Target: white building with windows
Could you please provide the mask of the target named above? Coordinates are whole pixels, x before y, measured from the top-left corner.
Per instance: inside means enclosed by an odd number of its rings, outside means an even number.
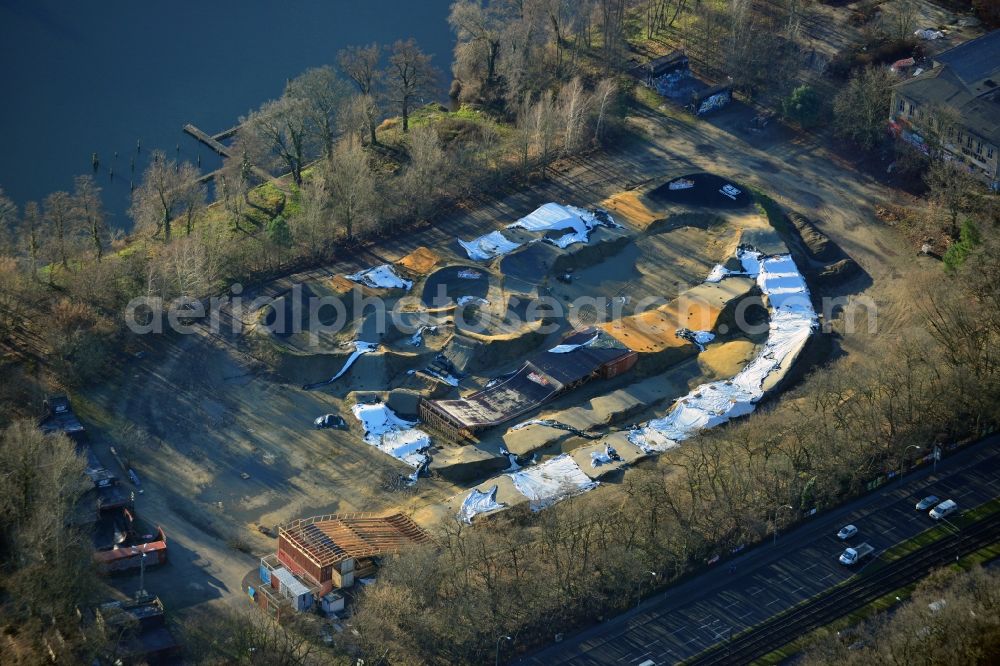
[[[981,177],[995,189],[1000,189],[998,162],[1000,158],[1000,29],[950,49],[934,57],[930,69],[894,86],[890,118],[890,129],[918,147],[924,144],[919,128],[940,121],[932,117],[942,110],[955,119],[954,126],[945,128],[942,133],[941,143],[947,155],[966,165],[970,171]]]

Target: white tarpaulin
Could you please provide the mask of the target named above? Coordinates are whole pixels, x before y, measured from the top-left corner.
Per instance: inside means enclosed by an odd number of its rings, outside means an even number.
[[[353,414],[360,421],[365,432],[364,438],[365,442],[415,468],[427,463],[429,459],[424,452],[432,445],[428,434],[414,427],[418,424],[401,419],[383,403],[355,404],[352,409]]]
[[[410,339],[410,344],[413,346],[420,346],[423,342],[423,337],[425,333],[433,333],[437,331],[437,326],[424,325],[419,327]]]
[[[314,384],[305,385],[303,388],[308,390],[329,384],[335,381],[345,374],[361,355],[373,352],[377,350],[379,344],[360,341],[356,341],[352,343],[355,349],[349,356],[340,370],[328,380]]]
[[[398,276],[389,264],[385,264],[372,268],[344,276],[349,280],[362,284],[371,288],[398,289],[403,289],[408,290],[412,288],[413,282],[402,278]]]
[[[744,249],[738,253],[745,275],[755,278],[768,303],[770,317],[768,338],[762,350],[733,379],[702,384],[677,401],[665,417],[652,420],[629,433],[628,440],[648,452],[665,450],[701,431],[724,423],[731,419],[751,413],[764,394],[763,385],[768,376],[788,360],[793,360],[804,347],[817,323],[816,315],[810,301],[806,284],[789,254],[765,258],[756,251]]]
[[[568,497],[586,492],[598,486],[598,482],[591,480],[568,454],[562,454],[541,464],[508,474],[518,491],[527,497],[532,511],[537,511]]]
[[[490,233],[468,241],[457,240],[459,244],[464,248],[470,259],[484,261],[509,253],[518,248],[520,244],[509,240],[498,231]]]
[[[593,212],[572,206],[565,206],[551,202],[543,205],[528,215],[511,224],[507,228],[518,228],[538,232],[547,231],[570,230],[567,234],[555,239],[547,238],[547,241],[563,249],[574,243],[584,243],[588,242],[590,232],[595,228],[601,226],[619,227],[616,223],[603,220],[597,217]]]
[[[588,346],[592,344],[598,340],[600,335],[599,333],[595,333],[591,338],[581,343],[575,344],[561,344],[549,349],[548,352],[561,354],[571,352],[581,347]]]
[[[473,489],[463,502],[459,514],[459,519],[467,524],[471,524],[476,515],[496,511],[505,508],[505,504],[496,502],[496,497],[498,486],[494,484],[491,489],[485,492]]]

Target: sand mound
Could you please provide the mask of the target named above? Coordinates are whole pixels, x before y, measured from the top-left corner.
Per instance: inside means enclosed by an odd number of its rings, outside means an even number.
[[[685,339],[678,337],[676,332],[680,327],[696,331],[714,331],[723,311],[750,292],[754,285],[753,281],[743,278],[730,278],[721,282],[700,284],[686,291],[669,303],[656,309],[643,312],[600,325],[604,330],[634,351],[645,353],[656,353],[671,348],[678,348],[692,344]]]
[[[427,275],[441,259],[440,255],[424,246],[420,246],[413,251],[396,262],[399,266],[416,275]]]
[[[662,216],[647,204],[645,198],[635,191],[624,191],[611,196],[601,202],[601,206],[614,214],[616,218],[621,217],[640,229],[644,229]]]
[[[708,345],[704,351],[698,356],[698,363],[703,372],[711,378],[722,378],[735,376],[754,356],[755,345],[748,339],[737,339],[726,342]]]
[[[835,261],[841,256],[836,247],[825,234],[821,233],[809,219],[795,211],[789,211],[786,216],[798,233],[811,258],[822,262]]]

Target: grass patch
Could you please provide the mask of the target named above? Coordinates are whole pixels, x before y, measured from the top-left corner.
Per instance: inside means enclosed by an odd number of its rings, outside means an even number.
[[[784,235],[789,233],[789,226],[783,210],[770,196],[759,190],[751,187],[750,190],[760,213],[766,216],[770,225],[781,234]]]
[[[677,121],[691,125],[698,119],[662,97],[657,93],[644,85],[636,84],[632,92],[632,100],[638,106]]]

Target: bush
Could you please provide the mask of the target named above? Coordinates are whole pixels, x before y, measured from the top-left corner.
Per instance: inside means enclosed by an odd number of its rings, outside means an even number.
[[[268,223],[266,231],[269,240],[276,245],[283,247],[290,247],[292,239],[288,224],[283,216],[279,215],[271,219]]]
[[[963,221],[960,232],[960,238],[958,242],[952,244],[943,256],[943,261],[945,265],[949,270],[953,271],[964,264],[972,250],[982,242],[978,228],[969,220],[967,219]]]
[[[805,128],[812,127],[819,123],[822,113],[822,100],[817,92],[811,86],[803,85],[794,89],[792,93],[782,101],[782,110],[786,117],[798,123]]]

